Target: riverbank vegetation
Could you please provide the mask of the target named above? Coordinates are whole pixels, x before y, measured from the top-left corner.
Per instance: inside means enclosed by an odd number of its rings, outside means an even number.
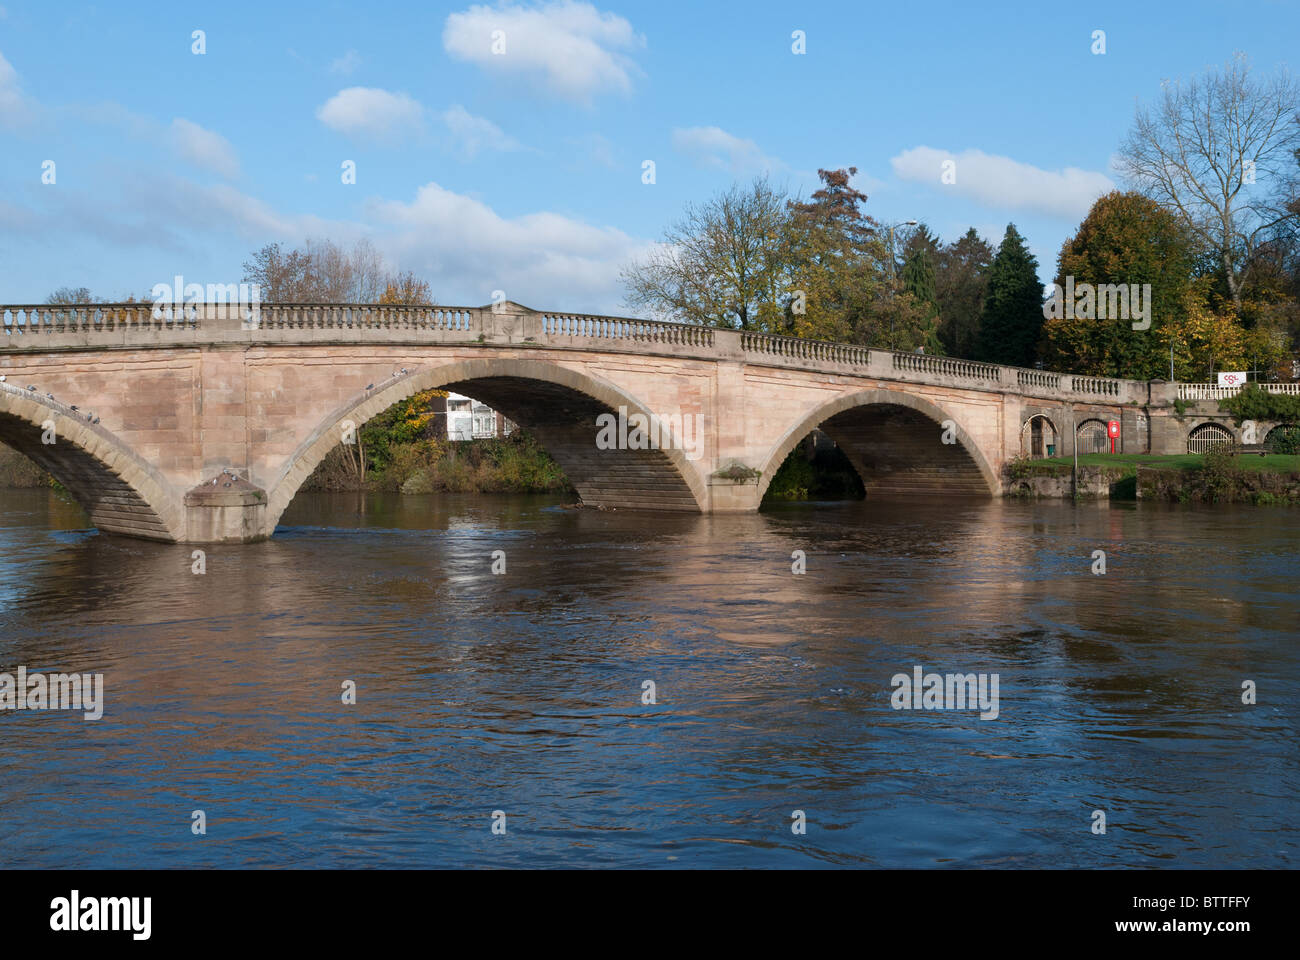
[[[344,444],[330,453],[303,486],[303,490],[358,490],[397,491],[409,494],[445,492],[502,493],[573,493],[572,488],[562,469],[527,431],[517,430],[508,437],[460,441],[448,441],[429,437],[391,445],[380,466],[368,468],[363,480],[356,467],[356,459]]]
[[[823,444],[817,447],[810,457],[805,444],[799,444],[785,459],[775,473],[764,496],[764,502],[781,501],[825,501],[862,499],[865,494],[864,485],[857,472],[840,448]]]

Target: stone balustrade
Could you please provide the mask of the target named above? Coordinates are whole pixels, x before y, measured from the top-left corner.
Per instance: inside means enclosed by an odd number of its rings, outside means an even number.
[[[337,342],[526,344],[568,349],[658,354],[865,375],[884,379],[1020,393],[1025,395],[1145,403],[1150,395],[1145,382],[1078,376],[923,354],[876,350],[863,346],[634,318],[536,311],[508,301],[481,307],[368,304],[261,304],[253,310],[233,304],[192,304],[156,309],[150,303],[114,303],[75,305],[0,305],[0,352],[113,349],[240,343]],[[1203,385],[1179,385],[1179,396],[1194,398],[1184,391],[1194,387],[1201,399]]]

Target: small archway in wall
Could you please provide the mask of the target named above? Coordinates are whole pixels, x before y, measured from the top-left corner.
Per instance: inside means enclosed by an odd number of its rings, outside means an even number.
[[[1293,431],[1300,432],[1300,425],[1294,424],[1279,424],[1269,430],[1268,434],[1264,437],[1264,445],[1267,450],[1273,451],[1276,443]]]
[[[801,418],[774,447],[761,469],[760,495],[765,494],[774,473],[791,449],[814,428],[819,428],[843,450],[863,481],[867,498],[905,496],[989,497],[1000,489],[995,472],[957,420],[931,401],[902,391],[873,389],[838,397]]]
[[[1022,456],[1039,459],[1054,455],[1061,452],[1058,430],[1052,420],[1047,415],[1037,414],[1027,419],[1022,426],[1020,440],[1020,452]]]
[[[1193,428],[1188,434],[1187,449],[1188,454],[1203,454],[1213,447],[1225,443],[1231,443],[1234,439],[1232,432],[1222,425],[1211,422],[1207,422]]]
[[[1110,452],[1110,442],[1107,423],[1099,419],[1087,419],[1080,422],[1077,427],[1076,438],[1077,448],[1079,455],[1105,453]]]
[[[186,518],[183,502],[153,466],[144,461],[108,430],[87,422],[37,398],[24,397],[6,388],[0,390],[0,442],[22,454],[53,476],[86,512],[94,526],[100,531],[168,542],[184,541]]]
[[[691,424],[678,435],[666,439],[657,449],[602,449],[597,446],[598,415],[650,415],[637,400],[609,382],[551,362],[520,359],[491,359],[454,362],[430,369],[419,369],[332,412],[288,459],[269,493],[265,535],[269,535],[303,482],[330,451],[341,443],[345,424],[351,422],[356,430],[386,409],[418,393],[438,388],[479,400],[530,432],[565,472],[584,503],[591,506],[681,512],[701,512],[708,494],[691,461],[708,454],[702,447],[707,438]]]

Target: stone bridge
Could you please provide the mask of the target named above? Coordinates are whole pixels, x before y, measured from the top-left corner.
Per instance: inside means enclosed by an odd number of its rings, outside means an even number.
[[[1001,493],[1004,462],[1025,449],[1035,419],[1062,455],[1069,455],[1080,423],[1120,420],[1119,450],[1143,452],[1186,444],[1184,426],[1164,430],[1177,385],[1087,377],[739,331],[623,318],[543,312],[508,302],[480,308],[367,305],[262,305],[256,318],[242,320],[223,304],[192,305],[156,318],[151,304],[0,306],[0,440],[24,453],[59,478],[102,531],[174,542],[248,541],[270,536],[299,487],[347,431],[418,391],[441,387],[479,399],[535,433],[589,505],[625,509],[719,512],[756,510],[778,465],[802,438],[818,427],[839,444],[864,480],[869,495],[993,496]],[[664,422],[659,448],[638,449],[636,430],[624,449],[601,449],[596,418],[619,410]]]

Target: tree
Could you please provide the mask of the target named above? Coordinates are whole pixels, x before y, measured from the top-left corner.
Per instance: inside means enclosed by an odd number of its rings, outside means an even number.
[[[278,243],[268,244],[252,254],[251,259],[244,263],[244,281],[260,284],[261,300],[270,303],[375,303],[392,287],[394,303],[433,303],[428,283],[417,279],[411,272],[394,275],[385,270],[383,258],[368,240],[362,238],[348,250],[330,240],[308,240],[302,249],[283,250]]]
[[[787,200],[760,177],[748,188],[735,185],[701,206],[688,206],[686,216],[665,233],[664,243],[644,261],[630,265],[623,273],[628,303],[686,322],[909,350],[925,344],[934,324],[934,308],[908,291],[896,291],[878,224],[861,209],[868,197],[849,184],[857,168],[818,171],[822,186],[806,200]]]
[[[46,298],[45,303],[52,305],[81,305],[93,303],[94,298],[90,290],[85,287],[72,288],[64,286],[55,290]]]
[[[433,301],[430,287],[427,282],[416,277],[413,272],[407,271],[388,278],[383,294],[377,299],[380,304],[432,305]]]
[[[1117,166],[1134,187],[1176,212],[1199,241],[1213,253],[1221,278],[1239,314],[1260,243],[1300,213],[1288,209],[1280,188],[1286,181],[1284,170],[1300,141],[1300,121],[1297,117],[1298,87],[1284,70],[1261,82],[1251,78],[1248,61],[1239,53],[1221,70],[1209,70],[1203,77],[1167,84],[1154,111],[1139,107],[1132,130],[1121,149]]]
[[[793,296],[785,285],[786,211],[785,196],[773,188],[765,177],[759,177],[748,188],[736,184],[701,205],[688,205],[683,218],[666,231],[662,244],[643,261],[628,265],[622,273],[628,303],[683,322],[748,330],[770,330],[780,326],[783,310],[780,304]]]
[[[1168,340],[1151,332],[1184,321],[1196,257],[1189,233],[1177,216],[1153,200],[1139,193],[1114,191],[1096,200],[1075,234],[1064,242],[1058,260],[1056,283],[1062,289],[1082,284],[1120,286],[1126,293],[1150,283],[1150,299],[1142,301],[1151,330],[1134,330],[1132,312],[1108,309],[1116,305],[1097,295],[1092,317],[1079,316],[1080,311],[1063,308],[1044,321],[1044,360],[1050,368],[1094,375],[1146,379],[1168,376]]]
[[[794,300],[787,300],[783,332],[795,336],[841,341],[872,342],[868,331],[875,326],[872,321],[887,290],[881,270],[886,251],[880,239],[878,224],[860,208],[869,198],[848,183],[857,171],[854,167],[831,170],[818,169],[822,185],[806,202],[789,202],[784,260],[789,276],[787,287],[804,295],[803,312],[796,311]]]
[[[1043,321],[1041,285],[1038,279],[1036,258],[1028,251],[1014,224],[1009,224],[989,272],[989,282],[981,317],[976,359],[988,362],[1030,367],[1036,358]]]
[[[1206,276],[1193,281],[1187,293],[1184,308],[1171,322],[1154,331],[1166,364],[1171,345],[1173,349],[1175,379],[1187,381],[1213,381],[1215,370],[1242,370],[1248,368],[1253,350],[1252,339],[1236,320],[1230,309],[1214,309],[1210,289],[1213,278]]]
[[[936,253],[935,285],[940,317],[939,337],[948,355],[970,359],[976,355],[979,327],[990,270],[995,253],[992,245],[979,236],[972,226],[959,240],[939,248]]]
[[[902,273],[902,284],[904,291],[910,294],[922,316],[924,335],[923,347],[927,353],[941,354],[944,349],[938,335],[940,317],[938,304],[934,261],[937,241],[922,224],[909,240],[904,250],[905,258]]]

